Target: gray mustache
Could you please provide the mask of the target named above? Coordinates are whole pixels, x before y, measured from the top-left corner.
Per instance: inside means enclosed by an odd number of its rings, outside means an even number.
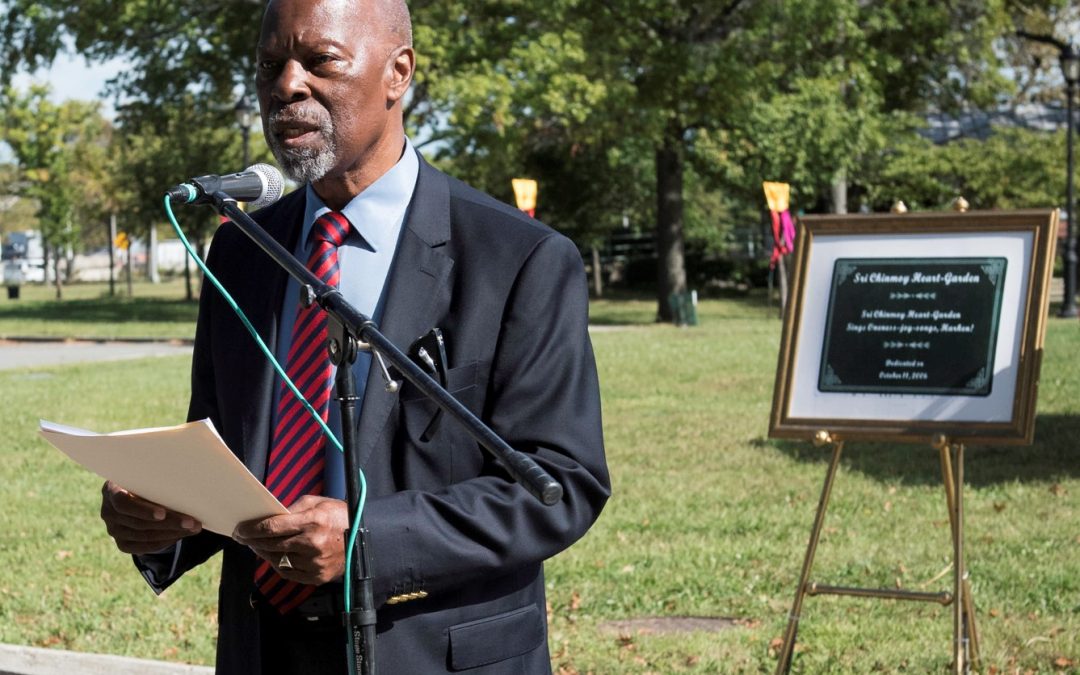
[[[315,114],[309,114],[290,112],[283,110],[271,112],[268,117],[268,121],[271,126],[278,124],[302,124],[315,126],[324,131],[332,129],[332,123],[328,118]]]

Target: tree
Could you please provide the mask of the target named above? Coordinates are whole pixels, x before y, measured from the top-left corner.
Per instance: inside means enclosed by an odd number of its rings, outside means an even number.
[[[84,205],[91,202],[84,178],[97,170],[92,164],[102,160],[101,145],[107,142],[108,124],[100,115],[98,104],[75,101],[54,104],[49,99],[49,88],[34,84],[25,95],[9,88],[0,97],[0,139],[7,143],[16,158],[24,183],[22,194],[39,202],[39,223],[47,256],[52,256],[57,299],[62,297],[62,273],[59,263],[79,240],[82,220],[78,217]]]
[[[119,3],[108,0],[84,0],[74,3],[63,0],[1,0],[6,11],[0,14],[0,76],[6,84],[14,73],[50,64],[59,52],[72,49],[91,61],[123,58],[131,65],[110,84],[110,89],[125,104],[119,108],[143,118],[151,117],[164,102],[177,103],[194,93],[207,99],[232,102],[235,86],[249,82],[252,76],[256,30],[264,4],[263,0],[181,0],[167,5],[149,0],[135,0]]]
[[[876,210],[886,210],[896,199],[902,199],[913,209],[945,209],[958,196],[964,196],[974,209],[1041,208],[1056,205],[1064,192],[1065,174],[1060,149],[1064,143],[1064,131],[1052,133],[1026,129],[999,127],[986,139],[962,139],[938,146],[913,133],[887,153],[866,165],[868,191],[867,200]]]
[[[23,197],[19,194],[24,184],[21,178],[21,173],[15,164],[0,164],[0,233],[37,229],[37,213],[38,207],[35,201]]]
[[[707,3],[684,0],[558,0],[541,8],[510,0],[483,3],[457,0],[436,24],[448,30],[431,67],[436,80],[423,85],[430,105],[454,111],[439,137],[453,151],[455,168],[484,162],[485,169],[505,176],[505,166],[521,166],[541,142],[559,150],[624,147],[619,139],[634,139],[637,149],[651,154],[658,250],[658,317],[669,320],[668,295],[687,289],[684,259],[685,179],[688,164],[745,195],[758,194],[764,173],[786,173],[811,204],[824,187],[882,145],[894,112],[987,100],[1008,83],[997,74],[994,40],[1009,28],[1004,1],[941,3],[929,0],[789,0],[778,4],[735,0]]]
[[[543,179],[541,210],[552,222],[587,244],[617,226],[626,212],[654,217],[659,251],[658,316],[669,319],[668,294],[685,290],[686,176],[694,176],[694,190],[741,213],[760,203],[760,179],[767,174],[786,174],[804,204],[819,206],[825,192],[894,142],[892,133],[912,133],[896,115],[990,104],[1012,86],[1000,66],[1014,41],[1001,41],[1019,26],[1072,15],[1068,0],[786,0],[782,2],[670,0],[415,0],[411,3],[419,58],[417,79],[407,109],[412,137],[432,151],[441,165],[509,202],[511,178],[527,172]],[[124,56],[133,66],[112,85],[130,98],[121,108],[121,120],[154,120],[158,134],[169,125],[168,105],[230,101],[236,88],[251,78],[254,35],[262,1],[178,0],[165,12],[148,0],[128,1],[118,13],[107,0],[81,2],[6,0],[8,11],[0,21],[3,43],[0,76],[50,60],[68,39],[90,59]]]
[[[241,161],[241,137],[235,127],[232,109],[210,104],[193,95],[177,104],[164,104],[155,114],[153,120],[140,123],[132,117],[119,130],[116,146],[116,186],[120,199],[121,222],[126,230],[149,240],[149,230],[164,221],[163,198],[166,189],[191,177],[211,173],[221,174],[233,172]],[[203,208],[179,210],[176,214],[188,240],[193,242],[200,257],[205,258],[205,245],[220,221],[212,210]],[[261,139],[252,138],[252,161],[270,161],[270,154]],[[194,299],[193,285],[189,272],[186,276],[187,299]]]

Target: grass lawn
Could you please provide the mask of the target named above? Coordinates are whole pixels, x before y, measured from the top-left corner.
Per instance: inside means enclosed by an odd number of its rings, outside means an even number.
[[[553,666],[557,673],[772,673],[828,460],[828,449],[766,439],[780,329],[775,313],[754,300],[704,300],[698,327],[685,329],[651,323],[652,302],[612,299],[593,303],[594,343],[601,374],[607,449],[615,495],[591,533],[547,565]],[[181,357],[114,364],[0,372],[0,422],[7,431],[0,473],[0,641],[211,664],[215,626],[216,565],[212,563],[156,598],[106,536],[97,517],[100,480],[78,468],[36,436],[38,417],[103,431],[180,422],[186,407],[188,363]],[[981,635],[984,673],[1080,673],[1080,395],[1079,326],[1075,321],[1049,320],[1035,445],[1023,448],[970,447],[966,455],[966,547]],[[949,530],[937,452],[928,447],[851,442],[845,449],[812,578],[838,585],[951,591]],[[952,609],[918,603],[826,597],[806,599],[793,673],[946,673],[952,633]],[[626,619],[679,616],[732,618],[734,627],[721,632],[645,633],[612,624]],[[8,301],[0,301],[0,335],[37,320],[30,309],[13,318]],[[147,324],[180,337],[191,334],[190,318],[154,316]],[[84,318],[72,325],[86,331],[116,329]],[[25,298],[42,316],[56,311],[43,299]],[[89,304],[108,307],[117,301],[88,299]]]
[[[197,314],[197,302],[185,300],[185,285],[182,277],[157,284],[136,281],[129,298],[126,284],[118,282],[115,287],[115,295],[110,297],[108,283],[74,284],[63,287],[63,300],[55,300],[55,287],[38,284],[25,284],[20,289],[20,297],[17,301],[0,294],[0,339],[31,336],[100,339],[147,338],[168,339],[191,339],[194,335],[194,321]]]

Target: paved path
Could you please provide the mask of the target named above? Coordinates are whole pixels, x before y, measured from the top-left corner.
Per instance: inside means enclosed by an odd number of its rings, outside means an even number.
[[[161,662],[108,655],[89,654],[60,650],[7,645],[0,645],[0,675],[213,675],[213,668]]]
[[[147,357],[185,354],[190,356],[192,349],[191,345],[178,342],[64,341],[36,341],[0,340],[0,370],[20,368],[51,366],[96,361],[112,361]]]

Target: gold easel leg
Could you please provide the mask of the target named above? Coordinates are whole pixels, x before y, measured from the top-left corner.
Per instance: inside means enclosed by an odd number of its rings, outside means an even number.
[[[963,539],[963,444],[952,444],[945,442],[940,448],[943,475],[954,548],[954,647],[953,654],[954,672],[960,675],[968,673],[972,664],[977,664],[979,659],[978,638],[971,587],[964,558]],[[955,465],[951,456],[955,450]]]
[[[806,593],[811,569],[824,520],[844,442],[832,440],[828,435],[823,433],[818,436],[822,441],[833,445],[833,453],[821,494],[797,589],[779,658],[776,675],[784,675],[789,674],[803,601]]]

